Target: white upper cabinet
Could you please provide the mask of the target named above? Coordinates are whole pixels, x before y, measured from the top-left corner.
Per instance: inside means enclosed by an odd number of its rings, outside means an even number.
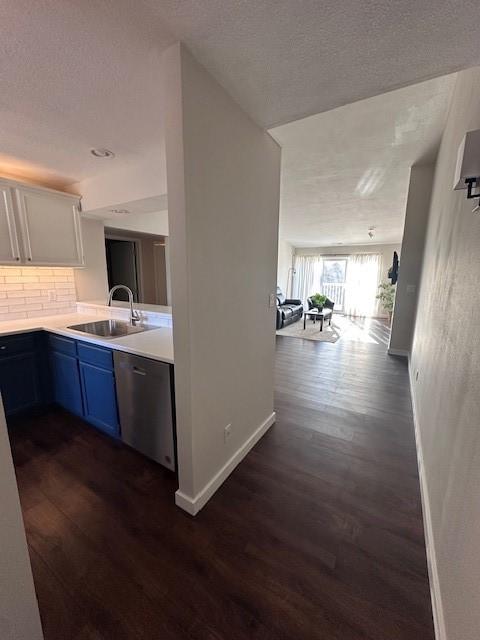
[[[36,265],[49,265],[78,266],[83,264],[82,247],[78,206],[78,198],[45,192],[23,187],[15,190],[17,199],[19,218],[23,241],[23,252],[27,262]]]
[[[24,185],[2,179],[0,183],[0,194],[2,198],[0,205],[0,264],[16,263],[41,266],[84,266],[78,197],[50,190]]]
[[[14,211],[11,189],[0,180],[0,263],[4,264],[17,263],[20,261],[20,253]]]

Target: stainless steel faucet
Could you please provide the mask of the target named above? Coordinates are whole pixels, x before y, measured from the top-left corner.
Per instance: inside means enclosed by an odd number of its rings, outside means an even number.
[[[140,321],[140,317],[138,312],[133,308],[133,292],[128,286],[119,284],[111,288],[108,295],[107,302],[107,306],[112,306],[113,295],[116,290],[122,289],[127,292],[130,308],[130,325],[135,326],[136,322]]]

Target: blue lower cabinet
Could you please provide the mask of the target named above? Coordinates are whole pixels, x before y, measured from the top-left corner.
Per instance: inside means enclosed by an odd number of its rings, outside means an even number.
[[[0,359],[0,387],[6,415],[8,416],[28,410],[38,406],[42,403],[42,396],[36,354],[33,352],[27,352]]]
[[[53,397],[55,402],[76,415],[83,416],[83,408],[78,361],[76,357],[57,351],[51,351],[50,355],[53,381]]]
[[[84,409],[84,419],[110,435],[115,436],[119,436],[119,424],[116,395],[115,380],[113,371],[89,363],[79,362]]]

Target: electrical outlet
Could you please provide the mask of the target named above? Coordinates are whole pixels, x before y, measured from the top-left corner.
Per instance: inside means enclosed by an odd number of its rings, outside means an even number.
[[[269,296],[269,307],[271,308],[275,306],[276,295],[274,293],[270,293]]]
[[[56,291],[54,290],[49,290],[48,293],[48,300],[49,302],[53,302],[56,301]]]
[[[231,432],[232,426],[230,422],[224,429],[224,442],[227,442],[231,435]]]

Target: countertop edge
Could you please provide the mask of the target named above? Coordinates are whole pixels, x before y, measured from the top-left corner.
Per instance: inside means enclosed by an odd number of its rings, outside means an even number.
[[[160,355],[144,350],[119,343],[112,340],[90,335],[64,327],[56,327],[48,326],[48,324],[40,322],[31,327],[13,328],[6,330],[2,330],[0,324],[0,337],[10,335],[15,335],[40,331],[57,334],[66,337],[120,351],[162,362],[174,365],[174,358],[167,355]],[[167,330],[171,331],[171,329],[163,327],[158,327],[157,329],[153,329],[148,332],[150,334],[155,331]],[[94,320],[100,320],[105,319],[97,316]]]

